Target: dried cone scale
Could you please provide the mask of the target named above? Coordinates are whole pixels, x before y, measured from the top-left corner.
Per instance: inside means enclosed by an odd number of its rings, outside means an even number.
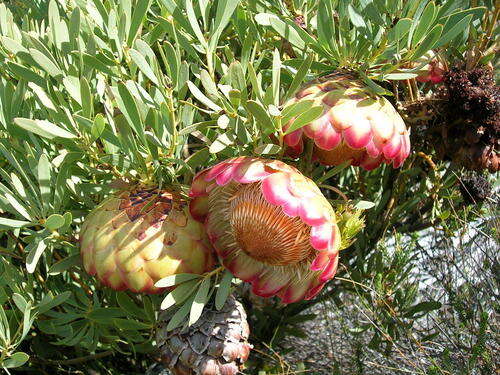
[[[371,170],[379,166],[383,163],[392,164],[394,168],[399,168],[410,153],[410,143],[409,134],[402,118],[388,100],[372,93],[364,83],[348,73],[337,72],[306,84],[292,99],[285,103],[285,107],[294,103],[312,100],[314,104],[324,106],[323,114],[317,119],[285,136],[284,140],[291,154],[297,156],[301,154],[304,148],[304,137],[312,139],[315,145],[313,156],[326,165],[338,165],[348,161],[353,165],[362,167],[367,170]],[[296,118],[292,118],[285,126],[285,130],[291,126]]]
[[[296,169],[280,161],[246,157],[229,159],[201,172],[194,178],[190,192],[192,199],[190,209],[194,218],[204,222],[210,239],[222,262],[235,276],[252,284],[252,291],[261,297],[279,296],[285,304],[314,297],[328,280],[334,277],[338,262],[338,251],[341,243],[340,234],[333,209],[314,182],[304,176]]]
[[[198,321],[189,327],[179,328],[169,332],[166,327],[173,313],[168,310],[160,315],[159,320],[160,324],[157,333],[157,344],[160,351],[162,363],[176,375],[235,375],[243,368],[243,364],[247,359],[252,346],[248,343],[249,329],[246,314],[240,302],[236,301],[234,296],[230,296],[220,311],[211,308],[207,305]]]
[[[179,195],[164,190],[136,188],[118,193],[106,199],[85,218],[80,234],[81,254],[85,270],[90,274],[96,276],[103,284],[116,290],[127,290],[144,293],[158,293],[163,290],[155,287],[154,283],[160,279],[178,273],[193,273],[200,274],[211,269],[214,262],[211,246],[206,236],[203,226],[190,215],[186,201],[182,200]]]

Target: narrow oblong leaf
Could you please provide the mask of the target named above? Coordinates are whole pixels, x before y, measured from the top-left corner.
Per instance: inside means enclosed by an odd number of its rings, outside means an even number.
[[[130,49],[129,53],[132,60],[137,66],[142,73],[148,78],[156,85],[159,85],[159,82],[153,70],[142,54],[134,49]]]
[[[51,299],[42,304],[42,303],[37,306],[37,313],[42,314],[59,305],[60,305],[70,298],[72,293],[71,291],[65,291],[64,293],[58,294]]]
[[[286,100],[290,98],[295,92],[302,83],[304,79],[308,72],[313,60],[313,54],[309,54],[307,58],[304,60],[294,76],[294,78],[284,98]]]
[[[187,302],[182,305],[179,309],[172,317],[166,327],[167,331],[170,331],[176,328],[182,324],[185,318],[189,313],[191,308],[191,306],[194,300],[194,296],[187,301]]]
[[[26,250],[29,251],[26,261],[26,266],[28,273],[33,273],[37,265],[40,258],[47,246],[47,245],[44,239],[39,239],[27,245]]]
[[[16,220],[0,217],[0,229],[9,229],[20,228],[32,225],[34,225],[34,224],[28,221],[24,221]]]
[[[229,270],[225,270],[223,276],[216,293],[215,301],[215,305],[217,310],[221,310],[225,303],[230,293],[232,278],[233,280],[233,276]]]
[[[208,292],[211,284],[210,281],[210,277],[206,277],[202,282],[196,294],[190,310],[190,314],[188,324],[189,325],[196,323],[202,314],[205,305],[208,299]]]
[[[149,9],[151,5],[152,0],[141,0],[143,1],[138,1],[135,7],[133,12],[127,39],[127,45],[131,47],[133,43],[139,32],[146,14]]]
[[[42,206],[46,209],[50,207],[52,203],[51,198],[51,172],[52,168],[49,160],[46,154],[42,154],[40,157],[37,168],[37,174],[39,186],[40,191],[41,195]]]
[[[49,276],[50,275],[56,275],[67,270],[72,267],[77,265],[81,263],[81,256],[78,254],[76,254],[63,259],[62,259],[55,263],[51,265],[48,271]]]
[[[191,81],[187,81],[187,84],[189,89],[195,98],[205,105],[209,108],[217,112],[218,112],[222,110],[222,108],[216,104],[201,92],[196,85],[194,85]]]
[[[322,106],[314,106],[303,113],[297,116],[294,121],[290,124],[289,128],[286,130],[285,135],[290,133],[308,124],[318,118],[324,111],[324,107]]]
[[[186,273],[179,273],[181,274],[171,275],[166,277],[159,280],[155,283],[155,286],[159,288],[169,287],[180,284],[187,281],[201,277],[201,275]]]
[[[24,118],[14,118],[14,123],[24,129],[46,138],[53,139],[57,137],[64,138],[75,138],[76,136],[68,131],[61,128],[48,121],[44,120],[35,120]]]
[[[254,117],[257,121],[258,125],[263,129],[265,133],[269,134],[275,130],[274,124],[269,115],[263,107],[257,101],[249,100],[246,104],[246,106],[249,111]]]
[[[194,292],[196,284],[197,284],[198,280],[190,280],[176,287],[173,291],[168,294],[162,302],[160,308],[164,310],[174,305],[175,304],[179,305],[183,302]]]

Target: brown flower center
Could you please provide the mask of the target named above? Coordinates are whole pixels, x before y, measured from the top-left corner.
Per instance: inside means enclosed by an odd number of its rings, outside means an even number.
[[[256,260],[272,265],[287,265],[297,263],[307,258],[314,256],[314,251],[310,244],[310,227],[303,223],[299,217],[292,218],[284,214],[281,207],[272,205],[266,201],[262,194],[260,184],[252,183],[253,184],[240,185],[230,199],[230,223],[235,240],[241,250]]]

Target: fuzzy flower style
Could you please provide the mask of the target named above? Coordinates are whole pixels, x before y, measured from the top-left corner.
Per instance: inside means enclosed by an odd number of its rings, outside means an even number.
[[[161,293],[165,288],[154,287],[155,282],[165,277],[180,273],[193,273],[200,274],[210,270],[214,263],[211,246],[202,225],[190,216],[186,201],[182,200],[178,194],[156,189],[143,189],[139,188],[120,192],[106,199],[87,216],[82,226],[80,237],[81,254],[85,270],[91,275],[95,275],[104,285],[116,290],[129,290],[139,293]]]
[[[323,114],[318,118],[285,136],[284,140],[292,156],[298,156],[304,151],[304,136],[314,140],[314,147],[313,156],[325,165],[338,165],[348,161],[355,166],[360,166],[367,170],[375,169],[383,163],[392,164],[394,168],[399,168],[410,153],[410,144],[409,133],[402,118],[387,99],[373,94],[365,84],[349,74],[341,72],[337,72],[328,76],[322,77],[309,83],[296,93],[295,97],[285,103],[285,108],[296,103],[313,100],[313,105],[323,107]],[[285,132],[292,125],[296,118],[294,116],[284,127]]]
[[[320,291],[326,282],[334,277],[338,263],[338,255],[341,239],[334,211],[315,183],[303,175],[296,169],[280,161],[248,157],[239,157],[226,160],[197,174],[193,181],[190,192],[192,199],[190,209],[193,217],[205,223],[208,235],[223,265],[237,277],[252,284],[252,292],[263,297],[279,296],[285,304],[312,298]]]

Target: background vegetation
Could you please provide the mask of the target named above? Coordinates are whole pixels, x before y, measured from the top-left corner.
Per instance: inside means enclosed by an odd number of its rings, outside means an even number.
[[[415,81],[422,57],[431,50],[449,66],[464,64],[496,66],[495,48],[498,7],[492,1],[362,0],[353,1],[240,0],[37,0],[29,2],[5,1],[0,6],[0,368],[13,373],[63,373],[140,374],[155,363],[154,328],[162,296],[135,295],[103,288],[82,270],[77,240],[80,224],[87,213],[122,181],[182,185],[186,190],[196,170],[235,155],[283,156],[281,126],[288,118],[281,105],[305,82],[340,67],[355,69],[376,92],[386,95],[412,121],[416,115],[404,112],[405,104],[433,95],[437,87]],[[498,199],[496,175],[485,176],[494,184],[491,195],[481,204],[465,199],[459,189],[468,174],[459,164],[438,159],[416,120],[412,124],[412,154],[398,171],[386,165],[370,172],[344,165],[333,168],[316,165],[306,158],[292,163],[317,182],[334,204],[340,198],[329,187],[338,188],[365,211],[366,227],[351,247],[342,252],[338,276],[316,299],[286,306],[245,297],[255,347],[247,373],[278,374],[302,371],[339,374],[492,374],[498,367]],[[335,340],[327,343],[313,329],[322,324]],[[317,116],[313,108],[303,108],[303,124]],[[304,354],[317,355],[319,366],[306,362]]]

